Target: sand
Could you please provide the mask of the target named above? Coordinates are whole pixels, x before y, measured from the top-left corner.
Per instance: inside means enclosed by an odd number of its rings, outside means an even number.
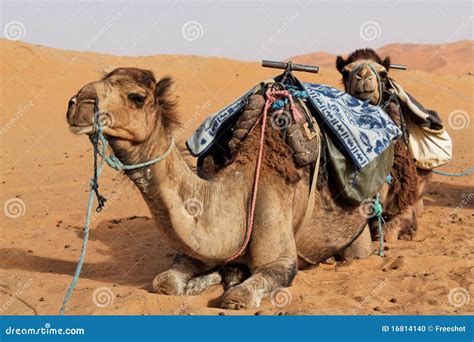
[[[0,314],[57,314],[75,268],[81,246],[82,228],[92,164],[92,153],[88,138],[75,136],[69,132],[65,117],[68,100],[84,84],[119,66],[136,66],[153,70],[157,76],[169,74],[175,77],[184,127],[178,137],[180,145],[207,115],[223,107],[258,82],[276,74],[275,70],[261,68],[258,62],[242,62],[225,59],[193,56],[156,56],[135,58],[66,51],[0,39],[0,67],[1,83],[0,106],[0,153],[1,179],[0,204],[17,204],[18,211],[4,211],[1,217],[0,266]],[[461,314],[474,313],[473,301],[474,287],[473,254],[474,176],[459,178],[435,176],[425,200],[426,210],[419,219],[419,230],[414,240],[387,244],[384,258],[374,255],[366,259],[343,263],[324,264],[317,268],[299,272],[292,286],[281,293],[283,300],[277,304],[265,299],[260,309],[239,312],[226,310],[225,314]],[[107,168],[101,180],[102,193],[109,198],[108,207],[93,219],[90,240],[83,272],[69,305],[67,314],[217,314],[224,311],[218,308],[218,298],[223,292],[222,286],[216,286],[196,297],[171,297],[150,293],[150,284],[154,276],[168,267],[175,253],[157,230],[139,193],[123,175]],[[424,104],[439,111],[447,124],[451,112],[451,125],[446,126],[454,141],[454,159],[444,170],[461,171],[473,166],[473,122],[460,129],[453,116],[469,119],[473,109],[473,41],[447,44],[443,49],[433,46],[396,44],[380,49],[397,57],[392,61],[410,65],[409,72],[393,71],[392,76]],[[322,69],[320,75],[298,74],[302,79],[340,87],[339,75],[333,66],[334,56],[320,52]],[[433,62],[423,65],[431,53]]]

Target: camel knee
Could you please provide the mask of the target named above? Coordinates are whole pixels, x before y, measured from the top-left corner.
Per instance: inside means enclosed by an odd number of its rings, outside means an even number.
[[[285,258],[285,259],[275,262],[270,265],[259,268],[255,270],[255,273],[260,275],[265,278],[269,285],[273,290],[280,287],[286,287],[290,286],[297,273],[297,265],[295,260]]]
[[[369,227],[367,224],[362,233],[345,249],[336,257],[343,260],[352,259],[363,259],[368,257],[372,252],[372,241]]]
[[[181,274],[173,270],[168,270],[159,274],[153,279],[152,286],[152,291],[155,293],[169,295],[184,295],[187,279]]]
[[[196,275],[205,272],[205,268],[203,264],[197,260],[184,255],[177,255],[174,260],[170,269],[159,274],[153,279],[152,286],[153,292],[161,294],[172,295],[184,295],[186,291],[186,286],[189,280]]]

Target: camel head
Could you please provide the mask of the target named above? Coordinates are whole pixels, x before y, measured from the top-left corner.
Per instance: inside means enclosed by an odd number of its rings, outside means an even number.
[[[346,92],[363,101],[368,101],[372,104],[376,105],[380,104],[383,92],[384,85],[387,80],[387,75],[391,65],[390,57],[386,57],[383,61],[374,50],[367,48],[357,50],[352,53],[345,59],[341,56],[337,56],[336,63],[336,67],[342,75]]]
[[[99,110],[99,117],[104,127],[103,131],[111,143],[120,143],[122,147],[138,145],[147,141],[154,132],[164,133],[165,129],[170,129],[179,122],[174,112],[175,102],[169,97],[172,90],[173,82],[172,78],[166,76],[157,82],[151,71],[134,68],[118,68],[106,75],[100,80],[86,84],[69,102],[67,114],[67,119],[72,132],[78,134],[93,134],[93,119],[95,112]]]

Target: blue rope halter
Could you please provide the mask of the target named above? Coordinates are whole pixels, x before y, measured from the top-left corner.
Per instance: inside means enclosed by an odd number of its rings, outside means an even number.
[[[107,157],[106,152],[109,143],[103,133],[103,125],[100,120],[96,102],[96,111],[93,120],[94,133],[90,136],[90,140],[93,146],[94,160],[94,172],[90,183],[88,204],[85,217],[83,242],[79,259],[73,279],[67,291],[60,310],[60,315],[64,315],[66,307],[80,276],[85,257],[86,250],[88,242],[91,219],[92,208],[94,200],[94,193],[98,201],[97,213],[101,211],[107,199],[99,194],[99,189],[98,179],[103,170],[104,164],[105,163],[114,169],[119,171],[124,170],[132,170],[152,165],[165,159],[171,152],[175,145],[175,140],[173,136],[170,145],[166,152],[161,156],[145,162],[132,165],[123,164],[115,155],[111,154]],[[101,157],[100,161],[97,160]]]

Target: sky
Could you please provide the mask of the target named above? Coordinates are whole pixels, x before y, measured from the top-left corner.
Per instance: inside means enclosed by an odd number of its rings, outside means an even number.
[[[346,53],[356,48],[367,47],[377,48],[393,42],[438,44],[473,38],[473,1],[450,0],[446,1],[273,1],[64,1],[10,1],[0,0],[0,37],[57,48],[81,51],[85,50],[131,56],[165,54],[185,54],[226,57],[240,60],[281,59],[317,51],[325,51],[331,53]]]

